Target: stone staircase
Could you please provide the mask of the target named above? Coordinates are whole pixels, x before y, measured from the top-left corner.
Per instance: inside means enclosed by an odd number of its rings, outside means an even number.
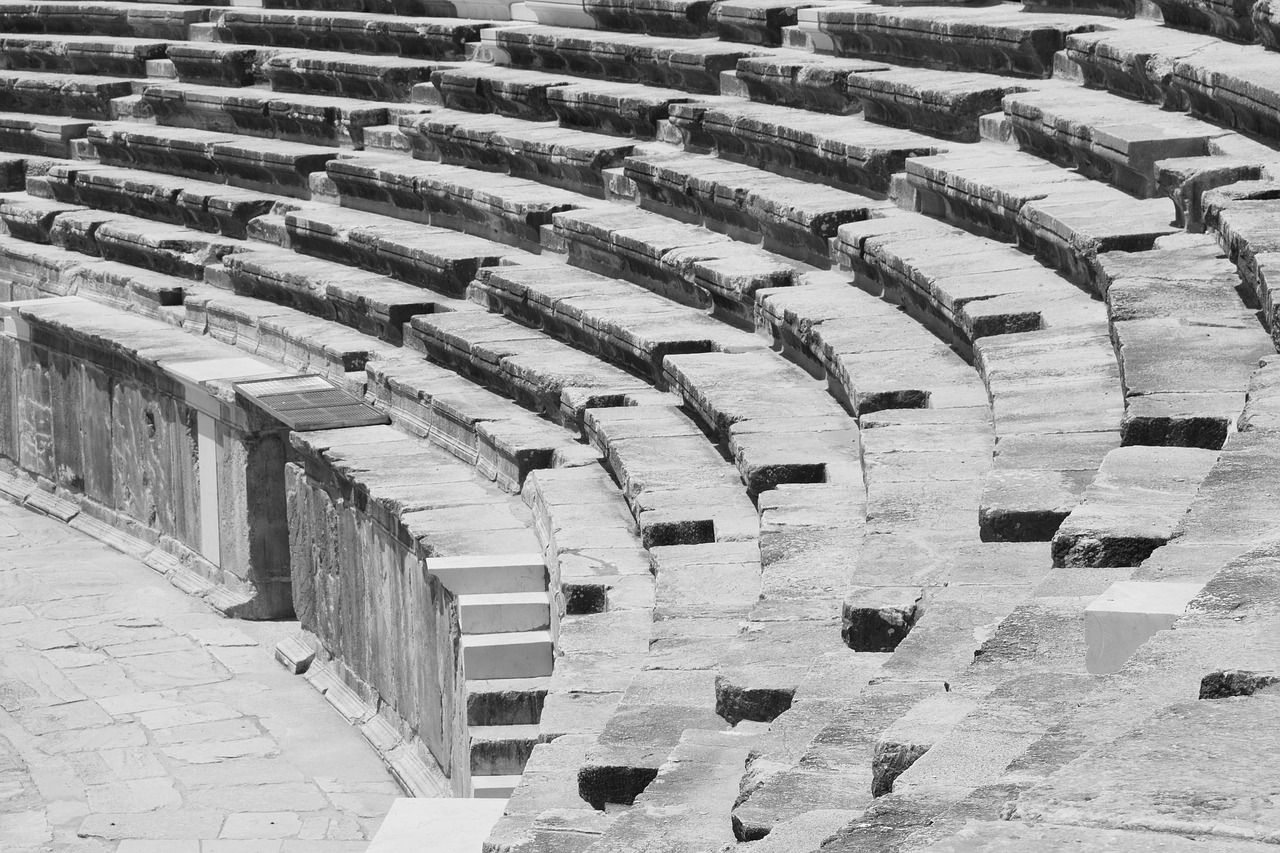
[[[1105,820],[1063,806],[1098,763],[1149,744],[1148,720],[1205,738],[1219,718],[1255,719],[1255,696],[1210,711],[1193,690],[1204,668],[1266,670],[1271,609],[1260,585],[1241,624],[1221,616],[1237,576],[1260,577],[1275,517],[1240,503],[1271,509],[1268,357],[1275,352],[1270,273],[1280,101],[1268,10],[1158,1],[1166,26],[1119,2],[887,7],[873,3],[673,0],[497,3],[265,1],[263,7],[0,1],[0,278],[12,299],[74,293],[335,381],[386,412],[405,439],[441,451],[490,499],[519,492],[524,502],[496,510],[440,508],[414,541],[441,543],[428,572],[455,595],[467,760],[455,770],[454,793],[510,798],[485,850],[798,850],[993,850],[1079,841],[1083,849],[1178,842],[1167,825],[1120,821],[1155,808],[1114,782]],[[1118,582],[1209,584],[1176,631],[1157,634],[1117,674],[1086,669],[1085,624],[1090,605]],[[333,671],[385,698],[368,662],[348,654]],[[1175,832],[1235,845],[1191,805]],[[1231,828],[1243,851],[1263,837],[1256,815]],[[413,516],[415,504],[388,485],[389,517]],[[359,453],[325,452],[360,480]],[[1224,638],[1241,638],[1238,665],[1221,648]]]

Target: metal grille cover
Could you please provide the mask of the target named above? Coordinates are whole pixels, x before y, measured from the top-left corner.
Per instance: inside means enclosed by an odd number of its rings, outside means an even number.
[[[334,386],[322,377],[315,375],[300,376],[247,381],[234,384],[237,392],[251,404],[295,431],[307,431],[386,424],[390,422],[387,416],[350,394]]]

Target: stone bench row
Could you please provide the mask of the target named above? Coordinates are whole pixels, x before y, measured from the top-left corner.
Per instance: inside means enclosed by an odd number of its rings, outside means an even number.
[[[1150,249],[1157,238],[1181,230],[1172,224],[1172,205],[1165,199],[1141,200],[1044,161],[1032,154],[1015,152],[1001,146],[983,145],[952,154],[912,158],[907,161],[907,179],[914,191],[917,210],[949,219],[996,238],[1014,240],[1035,253],[1046,265],[1060,270],[1073,280],[1099,293],[1097,256],[1108,251],[1138,251]]]
[[[371,127],[393,124],[402,116],[424,112],[422,107],[387,105],[379,102],[355,100],[336,96],[275,93],[251,88],[234,88],[176,83],[147,84],[142,92],[143,105],[160,125],[270,138],[318,145],[363,148],[365,131]]]
[[[133,95],[135,90],[134,82],[127,79],[85,74],[63,74],[35,71],[0,71],[0,111],[56,116],[62,118],[108,119],[114,118],[113,101]]]
[[[40,157],[67,158],[71,156],[77,141],[85,139],[94,122],[90,120],[35,116],[21,113],[0,113],[0,151],[18,155],[30,155]],[[4,156],[6,162],[12,158]]]
[[[37,33],[63,35],[114,36],[162,40],[186,40],[192,25],[207,22],[214,11],[211,7],[174,4],[123,2],[31,2],[26,0],[5,0],[0,5],[0,31],[11,33]]]
[[[1234,263],[1241,279],[1261,311],[1262,321],[1275,340],[1280,332],[1280,311],[1271,288],[1275,283],[1277,274],[1275,270],[1276,252],[1280,245],[1280,204],[1276,200],[1278,185],[1271,181],[1246,181],[1205,194],[1206,222],[1229,260]]]
[[[652,138],[657,135],[673,104],[692,100],[692,96],[681,90],[636,84],[583,79],[564,74],[477,63],[470,63],[439,71],[432,75],[432,87],[423,84],[414,88],[414,100],[425,103],[442,103],[449,108],[471,112],[492,112],[507,116],[535,121],[557,120],[565,127],[599,131],[608,135]]]
[[[793,57],[752,57],[739,60],[737,67],[722,78],[722,91],[727,95],[729,87],[760,103],[845,115],[860,112],[873,122],[905,127],[968,143],[979,139],[979,117],[999,110],[1003,96],[1040,88],[1040,83],[984,74],[897,67],[874,60],[829,58],[815,55]]]

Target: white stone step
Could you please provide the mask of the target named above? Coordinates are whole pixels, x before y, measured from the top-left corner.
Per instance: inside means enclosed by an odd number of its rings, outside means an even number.
[[[433,558],[427,560],[427,571],[455,595],[524,592],[546,592],[548,583],[546,566],[540,554],[501,555]]]
[[[480,853],[484,842],[505,810],[505,799],[403,798],[394,801],[390,810],[365,853],[422,853],[425,849],[435,853]]]
[[[547,630],[550,626],[550,600],[547,592],[519,592],[515,593],[492,593],[461,595],[457,599],[461,633],[469,635],[521,632]]]
[[[531,631],[488,634],[469,636],[464,635],[461,640],[465,677],[469,680],[537,677],[551,675],[554,655],[552,639],[549,631]]]
[[[472,797],[476,799],[498,799],[505,800],[509,798],[521,779],[521,775],[505,775],[501,776],[471,776],[472,792]]]

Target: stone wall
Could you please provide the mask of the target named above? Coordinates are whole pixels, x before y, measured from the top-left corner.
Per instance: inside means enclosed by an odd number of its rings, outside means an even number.
[[[117,340],[36,317],[24,317],[25,334],[0,336],[0,455],[9,466],[34,478],[42,487],[78,504],[81,511],[162,549],[224,590],[217,605],[230,614],[246,618],[279,618],[292,614],[284,504],[283,471],[285,433],[274,424],[261,423],[235,405],[230,388],[223,389],[226,399],[216,401],[222,416],[212,420],[218,480],[215,536],[205,536],[201,504],[198,410],[189,402],[185,385],[163,368],[182,359],[137,354],[157,339],[137,330],[123,331]],[[212,559],[207,544],[211,539],[220,545]],[[194,358],[209,354],[199,349]]]
[[[450,779],[455,796],[467,795],[469,778],[464,681],[461,670],[459,625],[455,597],[435,578],[428,575],[420,545],[391,517],[379,512],[361,489],[295,440],[286,467],[288,515],[295,610],[303,629],[313,634],[345,683],[427,761],[434,761]]]

